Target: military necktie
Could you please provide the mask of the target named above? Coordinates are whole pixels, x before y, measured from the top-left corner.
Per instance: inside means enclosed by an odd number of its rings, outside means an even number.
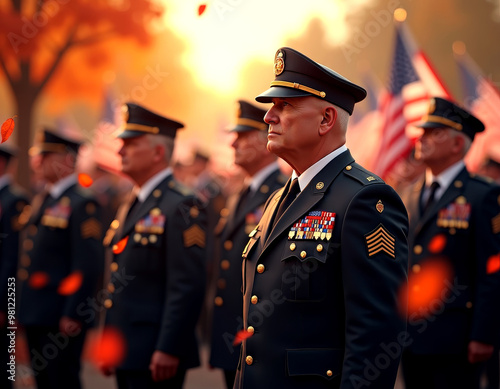
[[[277,212],[274,219],[274,225],[275,225],[282,215],[295,199],[300,192],[300,188],[297,177],[292,182],[291,184],[288,192],[281,203]]]
[[[425,214],[428,210],[434,204],[436,191],[440,188],[440,184],[436,181],[433,181],[430,187],[430,191],[429,196],[422,210],[422,214]]]

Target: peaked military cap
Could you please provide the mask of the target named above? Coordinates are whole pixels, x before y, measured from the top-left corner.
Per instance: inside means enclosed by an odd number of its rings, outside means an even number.
[[[45,128],[36,134],[35,145],[29,150],[29,154],[32,155],[47,153],[72,153],[77,154],[81,144],[80,140],[70,138],[55,131],[56,130]]]
[[[275,80],[270,84],[270,88],[256,97],[257,102],[270,103],[272,98],[280,98],[314,96],[326,100],[352,114],[355,103],[363,100],[366,96],[366,90],[350,81],[334,71],[312,60],[296,50],[286,47],[282,47],[276,53],[274,63],[274,68]]]
[[[8,161],[9,161],[11,157],[13,157],[17,156],[18,150],[17,148],[11,145],[8,145],[4,143],[0,144],[0,156],[3,157]]]
[[[485,128],[483,123],[469,112],[450,101],[439,97],[434,97],[429,100],[429,104],[428,113],[423,117],[421,122],[416,124],[417,127],[424,128],[434,128],[447,127],[462,132],[468,136],[473,140],[476,133],[482,132]]]
[[[167,118],[153,112],[139,105],[130,102],[122,105],[122,110],[124,117],[124,130],[117,137],[123,139],[136,137],[148,134],[157,134],[175,138],[177,130],[184,127],[183,124]]]
[[[229,131],[234,132],[242,132],[253,131],[258,130],[267,131],[269,125],[264,121],[264,117],[267,111],[249,103],[243,100],[238,100],[239,107],[238,109],[236,126]]]

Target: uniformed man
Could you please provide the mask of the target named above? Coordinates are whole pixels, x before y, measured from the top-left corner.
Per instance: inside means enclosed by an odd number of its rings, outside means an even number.
[[[13,346],[16,340],[11,343],[11,336],[7,336],[11,331],[6,327],[15,327],[16,313],[16,284],[15,280],[19,254],[19,233],[23,225],[27,220],[27,213],[29,212],[28,197],[24,191],[13,183],[10,170],[11,164],[17,151],[11,146],[4,144],[0,146],[0,296],[1,300],[0,309],[0,327],[3,338],[4,348],[1,352],[2,369],[1,376],[2,388],[12,388],[12,384],[15,374],[10,373],[9,370],[15,371],[15,365],[11,358],[15,358]]]
[[[205,230],[206,216],[203,208],[197,207],[198,203],[193,193],[174,180],[170,164],[176,133],[183,125],[132,103],[124,105],[126,123],[119,137],[124,141],[119,153],[122,159],[122,171],[136,183],[136,200],[132,207],[126,206],[119,210],[106,235],[105,242],[113,252],[111,280],[108,286],[110,297],[105,301],[107,326],[117,328],[125,340],[126,353],[116,369],[118,388],[181,388],[184,380],[186,369],[197,366],[199,362],[197,343],[195,337],[195,327],[203,300],[205,284]],[[104,366],[104,373],[110,373],[112,368]]]
[[[33,154],[41,153],[41,174],[47,183],[47,190],[33,201],[33,212],[27,226],[27,237],[22,244],[25,252],[21,257],[18,278],[22,283],[20,296],[19,319],[26,332],[32,367],[38,388],[80,388],[80,359],[86,331],[93,323],[80,314],[78,307],[94,295],[103,265],[103,249],[101,243],[103,231],[100,220],[100,208],[94,197],[78,184],[75,172],[76,157],[81,143],[45,128],[39,135],[39,142],[29,152]]]
[[[277,50],[274,62],[275,79],[268,90],[259,95],[255,100],[273,104],[264,118],[269,125],[267,148],[290,164],[294,170],[285,187],[268,200],[263,216],[257,227],[249,235],[249,240],[243,252],[244,325],[246,332],[234,388],[393,388],[405,333],[404,307],[399,304],[398,293],[405,288],[407,271],[407,215],[403,204],[394,190],[380,179],[356,163],[345,145],[347,123],[356,103],[366,97],[366,91],[328,68],[315,62],[297,51],[287,47]]]
[[[430,100],[428,113],[419,125],[423,131],[416,145],[416,157],[427,165],[426,176],[402,195],[410,216],[410,262],[408,331],[410,335],[409,346],[403,356],[403,369],[407,389],[418,388],[479,388],[479,376],[484,362],[492,355],[500,326],[500,276],[498,261],[500,250],[500,188],[467,171],[463,160],[476,134],[484,130],[484,124],[471,114],[452,102],[441,98],[434,98]],[[422,292],[434,289],[438,291],[437,296],[430,296],[426,301],[421,298]]]
[[[216,232],[218,238],[217,259],[218,275],[215,279],[215,296],[213,302],[213,314],[210,365],[223,369],[227,388],[233,387],[239,355],[240,343],[234,343],[239,331],[243,329],[242,314],[241,276],[242,252],[248,240],[248,235],[256,226],[262,215],[265,202],[271,194],[285,184],[286,178],[281,174],[276,156],[266,150],[268,125],[263,120],[266,111],[240,99],[236,125],[231,131],[237,134],[232,146],[235,150],[234,163],[242,168],[248,175],[244,186],[238,195],[232,196],[223,210]]]

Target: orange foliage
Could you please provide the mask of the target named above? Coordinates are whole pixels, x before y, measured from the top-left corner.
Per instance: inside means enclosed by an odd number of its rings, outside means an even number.
[[[429,260],[414,266],[419,266],[418,271],[414,271],[409,275],[408,282],[408,289],[406,295],[406,289],[401,292],[400,298],[404,301],[408,298],[408,314],[417,313],[424,316],[428,313],[434,302],[441,301],[448,286],[446,282],[452,279],[452,269],[448,262],[443,260]]]
[[[70,274],[61,281],[58,288],[58,294],[66,296],[73,294],[80,289],[83,279],[83,275],[79,270]]]
[[[114,254],[120,254],[125,248],[129,238],[129,236],[126,236],[126,237],[122,239],[115,245],[114,245],[112,250]]]
[[[33,289],[41,289],[45,287],[48,283],[50,278],[49,279],[49,275],[45,272],[40,271],[32,273],[28,281],[29,286]]]
[[[446,245],[447,237],[443,234],[439,234],[435,236],[434,236],[430,242],[428,248],[431,253],[435,254],[439,253],[443,250]]]
[[[14,120],[13,118],[9,118],[2,124],[1,129],[1,143],[3,143],[8,140],[11,135],[13,131],[15,126]]]
[[[490,257],[487,262],[487,274],[492,274],[498,272],[500,269],[500,254],[498,254]]]
[[[78,176],[78,181],[81,186],[86,188],[90,187],[93,183],[93,179],[88,174],[84,173],[80,173]]]
[[[111,327],[107,327],[102,332],[101,336],[91,340],[89,346],[89,359],[97,366],[102,366],[113,367],[119,364],[125,355],[126,346],[124,337],[119,330]]]

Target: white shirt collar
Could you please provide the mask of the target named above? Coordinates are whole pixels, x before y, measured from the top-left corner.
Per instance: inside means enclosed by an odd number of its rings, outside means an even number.
[[[53,184],[49,186],[48,185],[48,190],[51,197],[55,199],[59,198],[69,187],[77,183],[77,178],[76,174],[72,174],[68,176],[67,176]]]
[[[279,165],[277,161],[276,161],[272,163],[263,168],[259,171],[253,176],[251,178],[250,187],[250,191],[253,192],[257,191],[270,174],[279,169]]]
[[[159,172],[148,180],[148,181],[139,188],[135,187],[134,190],[138,192],[137,197],[140,202],[144,202],[150,194],[157,186],[161,182],[165,179],[172,174],[172,167],[167,167]]]
[[[465,166],[464,161],[460,160],[446,169],[442,173],[437,176],[433,176],[432,172],[428,169],[426,172],[426,185],[427,189],[435,180],[439,183],[440,187],[436,190],[435,199],[440,198],[441,196],[446,190],[450,185],[455,178]]]
[[[339,155],[347,150],[347,145],[343,145],[321,159],[307,169],[299,176],[297,174],[294,170],[292,176],[292,180],[298,177],[298,180],[301,191],[305,188],[314,177],[330,162]]]
[[[2,189],[11,183],[11,178],[9,174],[6,174],[0,177],[0,189]]]

